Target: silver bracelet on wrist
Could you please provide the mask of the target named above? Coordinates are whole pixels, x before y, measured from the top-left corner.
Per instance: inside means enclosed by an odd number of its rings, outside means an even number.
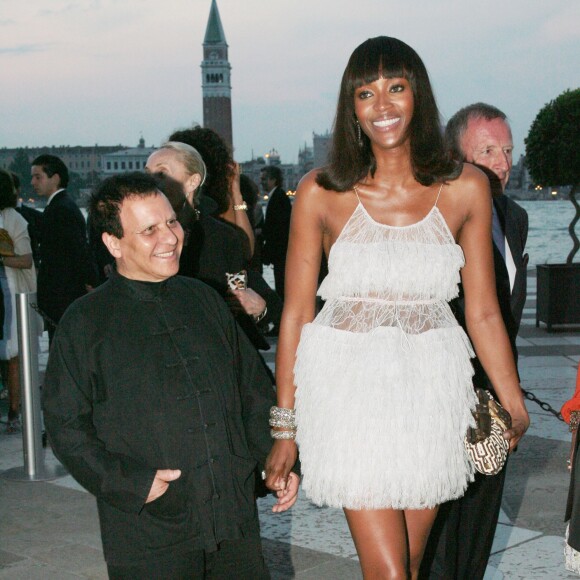
[[[234,204],[233,207],[234,211],[247,210],[248,208],[247,204],[244,200],[241,204]]]
[[[296,430],[286,431],[277,431],[273,429],[270,432],[270,434],[273,439],[280,440],[295,440],[296,436]]]
[[[273,405],[270,409],[270,413],[269,426],[276,427],[287,428],[291,430],[295,430],[297,426],[296,424],[295,411],[294,409],[281,408]]]

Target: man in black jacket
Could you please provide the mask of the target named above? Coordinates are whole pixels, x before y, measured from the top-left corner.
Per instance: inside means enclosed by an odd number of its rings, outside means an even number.
[[[271,445],[268,429],[268,412],[276,397],[254,349],[239,331],[222,298],[200,281],[176,276],[184,233],[168,200],[157,188],[153,178],[143,174],[130,174],[106,179],[91,198],[90,217],[117,264],[108,281],[70,307],[59,324],[51,350],[43,390],[46,427],[56,455],[76,479],[97,498],[105,556],[111,579],[143,578],[174,579],[207,577],[253,579],[270,578],[262,556],[254,489],[254,468],[263,464]],[[279,505],[289,508],[295,500],[297,477],[293,475],[285,492],[280,492]]]
[[[74,300],[83,295],[97,283],[96,271],[89,254],[85,221],[78,207],[65,190],[69,179],[67,167],[59,157],[46,154],[38,156],[32,163],[32,176],[31,183],[37,195],[47,198],[47,205],[43,215],[41,224],[40,257],[37,285],[37,301],[40,308],[54,323],[58,323],[64,312]],[[54,334],[54,327],[49,324],[48,330],[51,341]]]
[[[526,298],[527,256],[524,252],[528,231],[528,217],[526,211],[503,193],[511,172],[513,145],[511,131],[505,114],[495,107],[482,103],[476,103],[460,110],[448,122],[445,135],[448,148],[455,159],[475,164],[487,174],[491,183],[493,210],[492,237],[497,297],[514,356],[517,362],[516,339]],[[499,474],[490,476],[477,473],[463,497],[442,505],[430,536],[422,569],[432,579],[477,580],[484,576],[491,550],[499,514],[506,471],[505,465]],[[474,359],[474,387],[494,390],[479,361]],[[451,303],[458,322],[466,329],[463,299],[460,298]]]
[[[291,207],[291,202],[282,187],[283,182],[281,169],[277,166],[268,165],[261,170],[261,184],[265,193],[269,196],[262,233],[264,240],[264,246],[262,256],[263,264],[272,264],[274,269],[275,289],[279,296],[284,300],[284,291],[286,256],[290,229]]]

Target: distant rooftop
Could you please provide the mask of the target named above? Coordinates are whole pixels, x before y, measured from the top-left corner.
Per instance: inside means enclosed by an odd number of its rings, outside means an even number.
[[[211,8],[204,40],[204,44],[226,44],[225,35],[216,1],[217,0],[212,0]]]
[[[115,157],[140,156],[147,156],[156,151],[156,147],[147,147],[143,148],[139,147],[134,148],[130,148],[110,153],[105,156],[108,157]]]

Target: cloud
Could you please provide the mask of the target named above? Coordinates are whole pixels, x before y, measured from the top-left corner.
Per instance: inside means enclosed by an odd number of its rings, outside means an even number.
[[[27,44],[13,47],[0,47],[0,56],[5,55],[22,55],[26,54],[33,53],[43,52],[49,49],[51,45],[47,44]]]
[[[86,0],[84,1],[67,3],[59,7],[50,9],[42,9],[37,13],[41,16],[47,16],[60,15],[73,12],[85,12],[100,8],[100,2],[97,0]]]
[[[0,19],[0,27],[3,26],[10,26],[16,24],[16,21],[13,19]]]

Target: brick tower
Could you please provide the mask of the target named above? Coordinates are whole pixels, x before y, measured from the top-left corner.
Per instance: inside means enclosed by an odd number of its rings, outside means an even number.
[[[231,90],[230,75],[231,67],[228,60],[228,48],[217,5],[216,0],[212,0],[210,12],[203,45],[204,60],[201,65],[202,75],[203,113],[203,127],[213,129],[223,138],[233,152],[231,100]]]

